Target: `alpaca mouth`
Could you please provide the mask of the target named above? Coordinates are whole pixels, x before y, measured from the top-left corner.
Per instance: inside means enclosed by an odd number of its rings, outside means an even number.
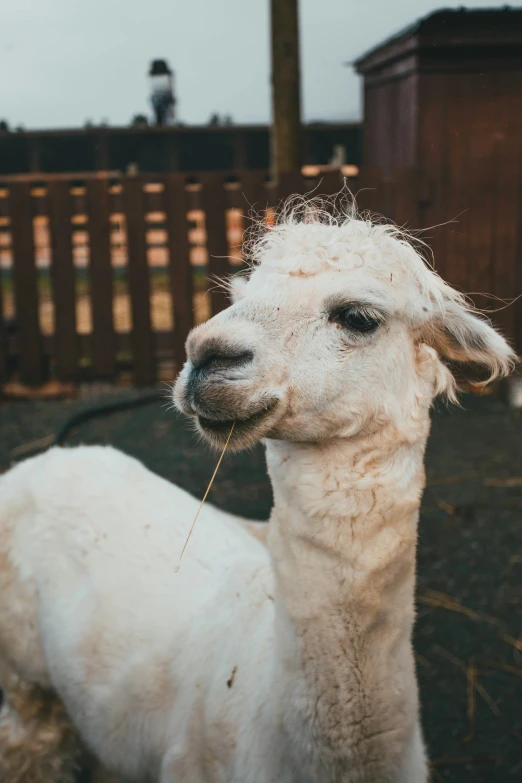
[[[272,413],[279,400],[275,400],[264,408],[245,418],[213,419],[197,414],[197,420],[199,425],[204,433],[227,436],[234,424],[234,437],[242,433],[250,430],[264,420]]]

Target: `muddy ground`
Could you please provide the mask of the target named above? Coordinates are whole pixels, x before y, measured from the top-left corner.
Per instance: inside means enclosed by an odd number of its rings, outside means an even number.
[[[505,783],[522,782],[522,413],[509,410],[498,398],[465,396],[462,409],[441,407],[435,412],[427,457],[428,483],[421,512],[418,573],[418,616],[415,638],[425,732],[433,767],[433,780],[454,783]],[[148,467],[201,497],[216,461],[193,434],[190,426],[162,403],[92,421],[76,429],[69,442],[110,443],[141,459]],[[272,500],[261,446],[250,453],[226,457],[210,494],[211,501],[231,512],[266,520]],[[12,460],[12,449],[54,431],[72,412],[91,406],[93,402],[78,401],[0,402],[0,470],[5,470]],[[130,396],[137,392],[124,391],[120,394]]]

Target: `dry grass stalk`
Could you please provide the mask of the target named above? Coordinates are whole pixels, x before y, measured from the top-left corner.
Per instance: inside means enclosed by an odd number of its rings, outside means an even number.
[[[422,604],[436,608],[441,608],[462,614],[476,621],[480,620],[480,615],[476,612],[463,605],[456,599],[442,592],[429,589],[426,589],[423,593],[417,596],[417,600]]]
[[[466,673],[468,688],[468,698],[467,715],[469,726],[469,731],[467,735],[464,739],[464,742],[469,742],[475,737],[476,719],[476,700],[475,696],[476,686],[476,681],[477,673],[474,665],[470,663],[467,668]]]
[[[484,486],[497,487],[511,487],[522,486],[522,477],[511,477],[506,479],[498,478],[486,478],[484,482]]]
[[[439,759],[431,761],[431,767],[433,768],[445,766],[466,765],[476,766],[481,765],[497,765],[502,760],[497,757],[483,756],[476,756],[474,757],[452,757]]]
[[[522,652],[522,640],[513,637],[504,633],[500,633],[500,637],[506,642],[517,649],[517,650]]]
[[[10,453],[11,457],[17,457],[36,450],[44,449],[51,445],[54,439],[54,434],[50,434],[38,439],[27,442],[12,449]]]
[[[428,606],[444,609],[462,614],[475,621],[484,621],[497,626],[504,624],[496,618],[475,611],[464,605],[457,599],[449,595],[442,592],[429,589],[426,589],[422,594],[418,594],[417,601]]]
[[[494,661],[489,659],[485,659],[480,661],[482,667],[489,669],[491,668],[522,678],[522,668],[518,668],[511,665],[500,662]]]
[[[433,645],[432,649],[439,656],[444,658],[460,669],[464,672],[466,671],[466,667],[463,661],[462,661],[439,645]]]
[[[438,508],[446,512],[450,516],[454,516],[456,512],[456,507],[448,503],[442,499],[438,499],[436,504]]]
[[[182,558],[191,536],[198,518],[214,481],[223,458],[228,446],[235,426],[235,421],[231,428],[224,446],[207,488],[191,526],[187,537],[184,543],[176,569],[175,568],[176,573],[178,572],[180,567]]]
[[[418,653],[416,651],[415,656],[415,658],[418,663],[422,666],[427,669],[431,669],[431,664],[428,660]]]
[[[475,668],[474,681],[474,687],[476,691],[482,698],[488,706],[494,715],[499,716],[501,713],[497,705],[483,685],[478,680],[478,675],[486,672],[482,672]],[[437,654],[449,661],[463,672],[467,676],[469,686],[469,680],[468,676],[469,668],[459,659],[438,645],[434,645],[433,651]]]
[[[470,471],[468,472],[451,476],[435,477],[426,482],[426,487],[433,487],[446,485],[458,483],[461,481],[476,477],[480,475],[480,471]]]
[[[489,694],[483,685],[477,681],[475,683],[475,688],[477,692],[482,697],[485,702],[489,707],[492,713],[496,716],[500,716],[501,712],[496,703]],[[477,670],[477,676],[479,673]]]

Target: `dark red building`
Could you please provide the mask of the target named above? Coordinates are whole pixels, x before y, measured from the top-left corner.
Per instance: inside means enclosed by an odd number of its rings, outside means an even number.
[[[380,167],[385,180],[401,179],[405,166],[410,167],[408,195],[403,190],[397,195],[410,201],[405,219],[416,228],[424,228],[434,254],[437,268],[453,285],[473,295],[478,305],[495,312],[494,318],[522,348],[522,300],[506,306],[522,292],[522,8],[441,10],[429,15],[359,58],[354,65],[364,79],[363,165]],[[488,297],[492,294],[500,298],[500,303]]]
[[[425,17],[360,57],[354,67],[364,78],[364,122],[362,162],[388,169],[402,165],[419,165],[428,173],[442,167],[455,174],[457,167],[465,171],[473,158],[493,154],[496,147],[513,143],[522,128],[522,9],[507,8],[479,10],[442,10]]]

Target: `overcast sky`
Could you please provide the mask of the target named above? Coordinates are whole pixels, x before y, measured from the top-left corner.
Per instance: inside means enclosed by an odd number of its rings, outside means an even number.
[[[12,126],[22,124],[26,128],[70,127],[83,125],[87,119],[97,123],[104,119],[112,125],[128,124],[134,113],[150,113],[146,72],[151,58],[167,58],[175,72],[179,119],[188,123],[205,123],[212,112],[230,113],[236,123],[267,122],[270,116],[268,14],[269,0],[63,0],[14,0],[2,3],[0,58],[0,119],[5,117]],[[471,3],[425,0],[300,0],[303,119],[350,120],[360,117],[360,84],[352,69],[343,65],[395,32],[438,7],[490,7],[496,5],[493,0],[475,0]]]

